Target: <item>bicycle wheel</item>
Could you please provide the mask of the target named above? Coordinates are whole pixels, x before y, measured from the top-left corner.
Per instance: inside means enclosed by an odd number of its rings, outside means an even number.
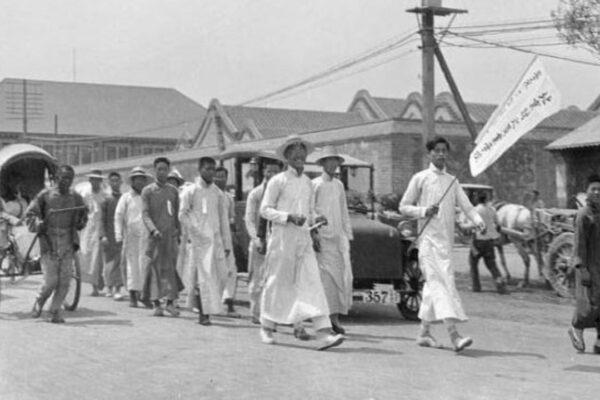
[[[64,309],[68,311],[73,311],[77,308],[80,297],[81,287],[81,275],[79,259],[78,253],[73,256],[72,269],[72,274],[70,283],[69,290],[63,304]]]

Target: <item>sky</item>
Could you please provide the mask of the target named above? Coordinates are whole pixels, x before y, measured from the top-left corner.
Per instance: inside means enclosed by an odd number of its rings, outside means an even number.
[[[75,0],[0,0],[0,78],[18,78],[175,88],[206,107],[214,97],[224,104],[238,104],[294,83],[350,59],[394,37],[400,37],[418,29],[416,16],[405,11],[419,2],[411,0]],[[345,111],[358,90],[366,88],[373,96],[401,98],[421,89],[421,58],[418,39],[367,64],[346,70],[309,90],[287,93],[284,98],[252,104],[260,106]],[[507,49],[458,48],[445,46],[443,50],[464,99],[469,102],[499,103],[523,73],[533,56]],[[444,5],[469,10],[452,19],[451,29],[463,26],[550,18],[550,11],[557,7],[559,0],[444,0]],[[575,105],[585,110],[600,93],[600,67],[544,58],[544,65],[561,92],[564,106]],[[567,46],[549,46],[538,50],[560,55],[600,63],[600,56]],[[436,93],[448,89],[438,70],[436,77]],[[451,17],[438,17],[435,25],[446,27]],[[388,62],[371,69],[359,71],[384,60]],[[555,31],[544,31],[546,42],[553,35]]]

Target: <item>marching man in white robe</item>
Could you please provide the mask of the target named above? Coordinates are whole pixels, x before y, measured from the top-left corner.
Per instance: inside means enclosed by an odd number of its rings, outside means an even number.
[[[85,176],[89,178],[91,189],[85,191],[81,194],[88,209],[88,223],[81,233],[81,249],[80,249],[82,265],[86,268],[90,276],[90,282],[92,286],[91,296],[99,296],[100,292],[104,287],[103,272],[103,261],[101,243],[101,239],[104,235],[104,231],[102,221],[102,204],[105,200],[107,196],[102,187],[104,177],[100,170],[93,170]]]
[[[440,347],[429,330],[432,323],[443,321],[448,331],[454,350],[459,352],[473,343],[471,337],[461,337],[456,328],[456,323],[466,321],[467,317],[463,309],[462,303],[455,285],[454,269],[451,263],[451,255],[454,238],[455,209],[457,205],[480,230],[485,230],[485,224],[470,202],[456,179],[446,171],[446,161],[451,146],[445,138],[436,137],[425,144],[431,160],[429,168],[418,173],[412,177],[400,203],[399,210],[402,214],[419,219],[419,232],[423,231],[418,239],[419,265],[424,275],[425,280],[422,303],[418,315],[421,320],[420,332],[417,338],[417,344],[424,347]]]
[[[280,171],[281,167],[277,161],[266,161],[263,170],[264,181],[249,192],[245,212],[245,225],[250,238],[248,253],[248,289],[250,301],[250,312],[253,323],[260,324],[260,299],[262,292],[262,286],[264,279],[264,266],[266,249],[267,227],[266,221],[260,217],[260,207],[268,181]]]
[[[126,274],[126,285],[130,295],[130,307],[137,307],[143,287],[145,251],[145,244],[147,239],[148,233],[142,219],[142,201],[141,194],[142,190],[147,184],[149,176],[145,170],[140,167],[134,167],[129,175],[131,190],[121,196],[117,204],[115,215],[115,239],[117,243],[123,243],[122,246],[125,260]]]
[[[315,193],[315,212],[327,218],[328,224],[319,228],[315,239],[318,244],[316,256],[318,261],[323,285],[328,302],[332,327],[335,333],[345,334],[345,329],[340,325],[339,314],[346,315],[352,304],[352,285],[353,279],[350,258],[350,242],[353,238],[345,191],[343,183],[334,176],[337,169],[344,162],[344,158],[340,156],[334,146],[325,146],[317,161],[323,168],[323,174],[312,181]]]
[[[191,251],[190,258],[191,267],[197,270],[189,275],[194,281],[188,283],[190,290],[196,289],[196,301],[199,312],[199,324],[204,325],[211,325],[210,315],[222,313],[222,296],[227,280],[227,270],[226,259],[232,248],[228,216],[223,196],[219,189],[213,182],[216,164],[215,160],[209,157],[204,157],[199,160],[200,178],[192,185],[185,188],[182,194],[182,203],[180,209],[180,219],[185,226],[191,242],[190,247]]]
[[[314,193],[310,179],[303,174],[306,157],[314,146],[297,136],[293,136],[277,149],[278,154],[287,160],[288,168],[271,179],[267,185],[261,206],[261,215],[272,223],[272,230],[267,244],[265,283],[261,300],[261,340],[266,344],[275,344],[274,331],[277,324],[294,324],[311,318],[317,334],[317,351],[340,345],[345,338],[341,335],[332,333],[328,307],[309,230],[312,223],[327,223],[326,218],[314,214]]]

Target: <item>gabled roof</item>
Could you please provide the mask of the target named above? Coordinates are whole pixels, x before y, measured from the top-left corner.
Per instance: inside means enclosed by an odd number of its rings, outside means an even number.
[[[252,122],[263,138],[270,138],[291,135],[289,134],[322,130],[337,127],[349,126],[364,122],[364,121],[358,113],[350,112],[340,112],[271,108],[236,106],[224,106],[225,110],[239,131],[244,130],[250,121]]]
[[[556,140],[546,147],[546,149],[554,151],[561,150],[567,150],[588,147],[593,147],[600,146],[600,115],[597,116],[578,128]]]
[[[574,129],[584,124],[596,116],[600,113],[595,111],[584,111],[572,108],[567,108],[560,111],[542,121],[537,127],[564,129],[569,130]],[[422,103],[422,97],[418,92],[412,92],[406,99],[377,97],[371,97],[371,100],[385,113],[387,118],[405,118],[405,113],[412,105],[416,105],[418,109],[421,109]],[[497,106],[493,104],[483,103],[465,103],[473,122],[485,124],[492,114]],[[435,100],[436,108],[446,108],[455,121],[459,122],[464,120],[451,94],[447,92],[442,92],[437,95]],[[370,96],[367,91],[363,90],[359,92],[360,96],[365,97]]]
[[[32,80],[27,80],[28,133],[54,133],[56,114],[58,125],[58,133],[62,135],[107,136],[115,136],[149,138],[171,138],[176,140],[184,134],[195,135],[206,112],[204,107],[172,88],[162,88]],[[22,121],[23,105],[23,80],[7,78],[0,82],[0,131],[22,132],[23,127]]]

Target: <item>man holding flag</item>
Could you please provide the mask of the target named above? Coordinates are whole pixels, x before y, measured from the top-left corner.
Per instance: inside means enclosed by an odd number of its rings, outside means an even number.
[[[485,229],[485,224],[461,188],[457,179],[446,171],[446,163],[451,144],[444,138],[437,137],[427,142],[426,147],[431,160],[429,167],[413,176],[400,203],[399,210],[402,214],[419,219],[419,235],[418,239],[419,257],[419,265],[424,275],[425,280],[422,303],[418,315],[421,320],[420,332],[416,340],[419,346],[428,347],[440,347],[430,332],[431,323],[443,321],[448,331],[454,350],[460,351],[472,344],[472,338],[460,336],[455,323],[467,320],[454,280],[454,270],[451,263],[451,255],[454,238],[455,206],[459,207],[481,232]]]

